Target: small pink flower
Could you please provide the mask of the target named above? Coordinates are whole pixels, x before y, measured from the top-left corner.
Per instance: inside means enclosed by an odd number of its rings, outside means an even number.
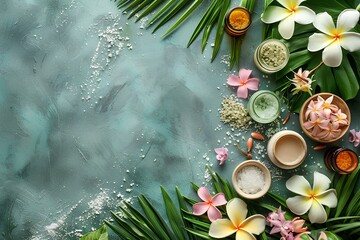
[[[294,223],[291,221],[286,221],[285,217],[285,213],[287,212],[281,212],[281,208],[280,206],[277,213],[274,211],[268,215],[266,221],[270,223],[270,225],[272,228],[270,232],[270,234],[280,233],[283,238],[284,239],[288,240],[293,238],[292,230],[294,229]]]
[[[227,84],[234,87],[238,87],[237,91],[237,95],[238,97],[246,99],[248,96],[248,90],[258,91],[259,81],[259,79],[255,78],[250,78],[250,77],[252,70],[244,69],[240,69],[239,73],[239,77],[233,74],[230,75],[227,80]]]
[[[309,116],[309,114],[312,119],[317,115],[318,115],[322,108],[322,102],[318,102],[311,100],[309,104],[305,113],[305,117],[307,120]]]
[[[224,163],[228,156],[228,149],[226,148],[215,148],[214,151],[215,151],[217,155],[216,154],[216,159],[220,161],[219,165],[222,165]]]
[[[358,147],[360,143],[360,131],[356,132],[355,129],[353,129],[349,131],[350,135],[349,138],[349,142],[353,143],[354,145],[354,147]]]
[[[334,97],[333,95],[331,96],[325,100],[320,96],[317,97],[318,102],[322,102],[322,110],[324,111],[326,118],[329,118],[331,113],[333,112],[337,112],[338,111],[338,107],[332,103]]]
[[[326,127],[330,124],[330,120],[327,120],[320,117],[314,116],[310,120],[304,123],[304,127],[308,130],[311,130],[312,128],[312,133],[310,133],[314,136],[317,136],[321,131],[322,133],[322,129]]]
[[[305,222],[305,220],[300,218],[301,217],[296,217],[292,220],[293,224],[293,232],[298,233],[302,233],[307,231],[307,227],[303,227],[303,226]]]
[[[337,138],[340,134],[341,133],[341,129],[339,129],[339,125],[338,124],[334,124],[330,123],[326,126],[320,126],[320,128],[324,129],[318,135],[317,133],[317,137],[321,137],[320,138],[325,140],[329,140]]]
[[[341,109],[337,109],[339,110],[336,113],[332,114],[331,119],[331,120],[333,123],[337,123],[341,125],[340,126],[348,125],[347,115],[341,112]]]
[[[208,217],[211,222],[215,221],[217,219],[223,218],[221,213],[216,207],[216,206],[220,206],[226,204],[227,202],[223,193],[219,193],[212,197],[209,191],[206,187],[200,187],[197,192],[200,199],[204,201],[205,202],[200,202],[193,205],[193,214],[198,216],[202,215],[207,212]]]

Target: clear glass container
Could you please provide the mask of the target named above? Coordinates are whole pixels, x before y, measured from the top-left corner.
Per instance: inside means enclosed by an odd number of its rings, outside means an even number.
[[[287,64],[289,60],[289,56],[290,56],[288,48],[283,42],[277,39],[268,39],[260,44],[256,49],[254,55],[254,62],[258,69],[263,72],[269,74],[277,72],[284,68]]]
[[[280,108],[281,106],[280,101],[278,97],[274,92],[267,90],[260,90],[252,95],[249,100],[247,108],[248,108],[249,114],[254,121],[261,123],[269,123],[273,121],[279,116],[280,112]]]

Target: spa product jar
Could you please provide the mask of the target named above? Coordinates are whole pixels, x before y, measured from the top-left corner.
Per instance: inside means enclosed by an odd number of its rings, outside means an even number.
[[[307,152],[307,145],[303,137],[298,133],[294,131],[290,130],[282,130],[273,135],[270,139],[267,145],[267,149],[268,155],[273,164],[280,168],[285,169],[292,169],[298,167],[304,160],[306,156]]]
[[[245,8],[241,7],[237,7],[230,9],[226,16],[225,17],[225,29],[226,31],[229,35],[237,37],[243,35],[247,31],[250,26],[251,22],[251,15],[249,11]]]
[[[289,52],[288,48],[282,41],[275,39],[268,39],[260,44],[256,49],[254,55],[254,62],[258,69],[263,72],[269,74],[277,72],[284,68],[287,64],[289,60]]]
[[[336,172],[340,174],[347,174],[351,173],[357,168],[359,159],[358,158],[357,154],[353,151],[352,150],[340,147],[333,147],[331,148],[325,152],[324,158],[325,164],[327,168]]]
[[[281,107],[279,98],[278,97],[274,92],[267,90],[260,90],[252,95],[249,100],[247,107],[249,112],[250,117],[255,121],[261,123],[269,123],[273,121],[279,116],[280,112],[280,107]]]

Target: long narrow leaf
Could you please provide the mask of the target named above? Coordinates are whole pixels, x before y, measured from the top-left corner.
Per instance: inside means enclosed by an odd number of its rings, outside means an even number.
[[[213,0],[212,2],[202,17],[195,29],[193,33],[188,42],[187,47],[189,47],[197,37],[204,28],[207,22],[210,18],[213,13],[214,10],[217,4],[217,0]]]
[[[212,29],[215,23],[216,22],[217,22],[219,15],[220,14],[223,2],[223,0],[220,0],[216,6],[216,7],[213,14],[211,16],[209,20],[205,26],[203,34],[202,43],[202,53],[204,50],[210,35]]]
[[[137,18],[135,22],[137,22],[141,19],[146,16],[152,11],[158,7],[164,0],[154,0]]]
[[[122,227],[120,227],[109,222],[105,220],[105,224],[109,227],[120,237],[126,239],[133,240],[137,240],[138,238],[131,234],[130,231]]]
[[[170,9],[173,4],[175,4],[176,0],[169,0],[155,15],[148,23],[146,27],[148,27],[154,23],[169,9]]]
[[[156,32],[158,29],[166,23],[182,9],[190,0],[179,0],[179,2],[165,15],[154,29],[153,29],[152,33]]]
[[[209,236],[207,232],[194,229],[185,229],[189,232],[194,235],[199,237],[203,239],[206,239],[210,240],[213,238],[209,237]]]
[[[167,227],[165,222],[160,215],[150,203],[145,196],[142,195],[138,197],[139,202],[145,214],[148,218],[151,223],[154,227],[154,229],[159,237],[161,239],[166,240],[170,240],[174,239],[174,237],[172,233],[170,237],[168,233],[169,232],[168,227]]]
[[[232,0],[224,0],[224,2],[219,16],[217,26],[217,30],[214,47],[211,59],[211,63],[214,60],[217,55],[220,48],[221,43],[223,38],[224,32],[224,22],[225,16],[229,8],[231,1]]]
[[[179,205],[179,206],[181,210],[180,213],[183,220],[185,213],[186,212],[188,211],[187,204],[185,200],[183,195],[181,193],[178,187],[175,188]],[[192,228],[192,224],[186,221],[183,221],[184,223],[185,228]],[[188,238],[191,240],[195,240],[191,234],[188,234]]]
[[[203,0],[195,0],[190,6],[179,18],[162,36],[163,37],[165,37],[175,30],[175,28],[181,24],[197,7],[201,4]]]
[[[143,0],[134,0],[133,2],[126,7],[123,11],[123,13],[127,12],[132,9],[139,5],[142,1],[145,1]]]
[[[119,9],[130,2],[132,1],[130,0],[122,0],[118,2],[117,6]]]
[[[161,185],[161,190],[165,206],[166,212],[167,215],[171,226],[174,233],[178,240],[179,239],[187,239],[186,236],[185,227],[178,209],[177,208],[164,188]]]
[[[139,7],[137,7],[129,14],[128,19],[129,19],[144,8],[149,5],[152,1],[153,0],[142,0],[144,1],[137,6]]]

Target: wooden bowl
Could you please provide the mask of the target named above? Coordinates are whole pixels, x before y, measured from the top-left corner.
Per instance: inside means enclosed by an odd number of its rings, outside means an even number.
[[[350,125],[351,119],[350,109],[349,108],[345,101],[338,96],[331,93],[320,93],[312,96],[306,100],[301,109],[299,115],[300,125],[304,133],[311,139],[318,142],[323,143],[329,143],[334,142],[338,140],[344,136],[348,130]],[[319,138],[312,135],[310,131],[309,131],[304,127],[304,123],[308,120],[305,119],[305,114],[308,106],[311,100],[316,101],[318,96],[322,96],[321,97],[326,100],[328,97],[334,96],[332,103],[333,104],[337,106],[341,111],[347,115],[348,122],[348,126],[342,126],[340,127],[341,131],[340,135],[336,138],[328,140],[322,139]]]
[[[264,164],[257,160],[246,160],[238,165],[234,170],[232,176],[232,183],[234,188],[239,195],[244,198],[249,199],[257,199],[261,197],[267,193],[271,185],[271,175],[269,170]],[[238,176],[241,171],[249,166],[253,166],[256,167],[262,171],[264,178],[264,185],[261,190],[258,191],[254,193],[247,193],[242,190],[239,186],[238,181]]]

